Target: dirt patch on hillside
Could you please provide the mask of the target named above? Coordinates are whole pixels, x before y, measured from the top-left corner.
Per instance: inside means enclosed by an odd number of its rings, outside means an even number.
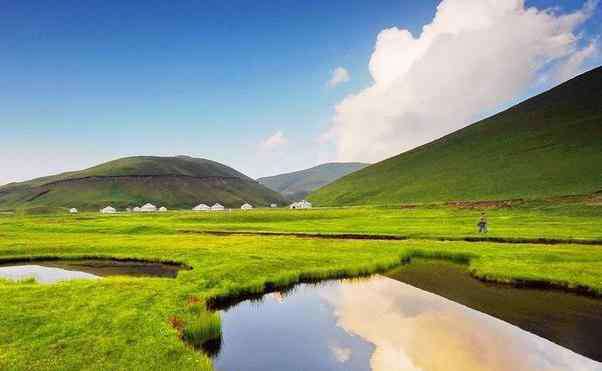
[[[602,191],[600,191],[588,196],[585,202],[587,205],[596,206],[602,206]]]
[[[514,199],[510,200],[484,201],[451,201],[446,204],[450,207],[462,209],[490,209],[511,208],[518,205],[523,204],[525,201],[522,199]]]
[[[564,204],[579,203],[592,206],[602,206],[602,191],[598,191],[593,193],[584,195],[573,195],[561,196],[546,198],[545,201],[553,203],[560,203]]]

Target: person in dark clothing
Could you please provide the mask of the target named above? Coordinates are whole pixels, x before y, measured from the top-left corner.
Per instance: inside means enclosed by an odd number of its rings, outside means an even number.
[[[488,222],[485,213],[481,213],[481,216],[477,224],[478,228],[479,228],[478,232],[481,233],[487,233],[488,229]]]

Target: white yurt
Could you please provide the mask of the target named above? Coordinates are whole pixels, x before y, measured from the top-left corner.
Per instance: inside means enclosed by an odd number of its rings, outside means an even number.
[[[157,210],[160,212],[166,212],[168,211],[166,207],[161,207]]]
[[[277,204],[273,203],[269,206],[272,208],[276,208],[279,206]]]
[[[300,208],[304,209],[308,208],[312,208],[312,204],[309,202],[305,200],[303,200],[299,203],[301,207]]]
[[[100,210],[100,213],[107,214],[111,214],[116,213],[116,209],[111,206],[108,206]]]
[[[225,210],[224,206],[218,203],[214,204],[211,208],[212,211],[223,211]]]
[[[292,209],[305,209],[312,208],[312,204],[309,202],[305,200],[301,200],[303,201],[296,202],[290,205],[289,208]]]
[[[211,209],[208,205],[204,204],[200,204],[196,206],[191,210],[196,211],[210,211]]]
[[[69,212],[73,214],[78,213],[78,210],[75,208],[71,208],[70,207]]]
[[[134,207],[132,211],[135,212],[140,212],[141,210],[141,208],[139,207]]]
[[[253,206],[248,203],[246,203],[241,206],[242,211],[243,210],[249,210],[253,209]]]
[[[147,203],[141,207],[140,208],[140,212],[155,212],[157,211],[157,207],[156,206],[149,203]]]

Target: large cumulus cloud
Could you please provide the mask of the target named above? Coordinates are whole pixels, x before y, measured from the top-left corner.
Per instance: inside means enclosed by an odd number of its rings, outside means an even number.
[[[591,16],[597,5],[597,0],[586,2],[580,10],[569,13],[525,7],[524,0],[443,0],[438,7],[433,21],[424,27],[420,35],[415,37],[407,30],[396,28],[384,29],[378,36],[369,67],[374,82],[370,87],[346,98],[337,105],[331,127],[325,136],[335,142],[339,160],[378,161],[425,143],[471,123],[480,114],[495,109],[522,94],[540,80],[542,71],[565,79],[579,72],[585,60],[597,51],[597,43],[593,42],[581,49],[578,28]]]

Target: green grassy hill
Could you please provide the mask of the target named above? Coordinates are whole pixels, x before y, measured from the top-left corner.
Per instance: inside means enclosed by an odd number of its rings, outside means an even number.
[[[311,192],[336,180],[344,176],[359,170],[369,165],[364,163],[327,163],[303,170],[269,177],[259,178],[257,181],[269,188],[282,194],[289,199],[303,199]]]
[[[425,145],[368,167],[345,177],[312,193],[309,199],[318,205],[386,204],[459,200],[495,200],[519,198],[531,198],[590,193],[602,190],[602,68],[597,68],[538,96],[532,98],[510,109]]]
[[[280,203],[284,202],[282,196],[241,173],[231,168],[213,161],[183,156],[176,157],[135,157],[123,158],[80,171],[70,172],[19,183],[13,183],[0,187],[0,209],[62,208],[75,207],[79,209],[95,210],[110,204],[119,208],[138,206],[146,202],[171,208],[189,208],[201,202],[208,204],[218,202],[230,207],[238,207],[246,201],[258,206],[266,206],[273,202]]]

